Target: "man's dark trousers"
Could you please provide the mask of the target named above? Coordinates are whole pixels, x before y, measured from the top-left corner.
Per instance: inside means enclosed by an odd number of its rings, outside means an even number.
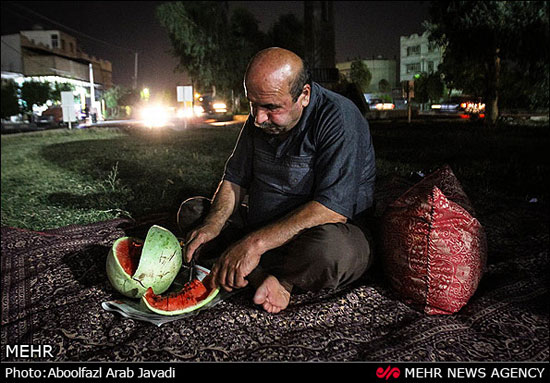
[[[304,291],[317,291],[324,288],[336,289],[346,286],[360,278],[372,263],[372,237],[364,226],[354,222],[333,223],[317,226],[303,231],[284,245],[262,255],[259,267],[247,279],[259,278],[267,273],[275,276],[282,283]],[[210,268],[228,246],[246,235],[246,207],[242,206],[228,221],[218,237],[200,248],[196,255],[197,263]],[[182,202],[177,217],[180,234],[185,235],[201,223],[208,213],[210,206],[210,200],[204,197],[195,197]]]

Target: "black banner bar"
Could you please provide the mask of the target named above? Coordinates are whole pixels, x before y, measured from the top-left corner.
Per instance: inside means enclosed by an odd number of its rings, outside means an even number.
[[[310,374],[313,376],[344,372],[344,377],[355,376],[365,383],[388,382],[461,382],[548,382],[549,362],[514,362],[492,363],[446,362],[439,363],[363,362],[225,362],[115,362],[111,363],[97,362],[9,362],[2,361],[2,380],[6,382],[47,382],[59,379],[69,381],[99,381],[119,382],[140,379],[151,381],[175,382],[195,374],[206,374],[210,378],[234,376],[244,377],[249,373],[259,373],[263,376],[281,376],[281,374],[297,372]]]

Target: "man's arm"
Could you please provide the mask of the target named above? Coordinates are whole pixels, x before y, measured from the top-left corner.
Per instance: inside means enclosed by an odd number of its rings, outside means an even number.
[[[251,233],[230,247],[221,257],[212,270],[213,280],[228,291],[245,286],[249,283],[245,278],[254,270],[259,263],[262,255],[269,250],[282,246],[304,230],[320,225],[330,223],[343,223],[347,221],[346,217],[329,209],[317,201],[310,201],[296,209],[281,219]]]
[[[310,201],[299,207],[281,219],[258,230],[250,234],[248,239],[262,254],[268,251],[281,246],[285,244],[304,230],[327,223],[345,223],[348,219],[342,215],[331,210],[320,203],[315,201]]]
[[[198,248],[203,244],[217,237],[232,214],[236,211],[246,194],[246,190],[240,186],[226,180],[220,182],[217,190],[214,195],[212,205],[209,212],[201,225],[190,233],[187,237],[185,253],[184,257],[186,262],[191,261],[193,255]]]

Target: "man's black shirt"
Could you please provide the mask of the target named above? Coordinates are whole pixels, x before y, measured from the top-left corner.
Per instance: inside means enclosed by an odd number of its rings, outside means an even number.
[[[250,115],[242,129],[233,152],[226,164],[224,179],[247,189],[249,196],[249,208],[248,221],[251,226],[261,225],[280,217],[309,201],[315,200],[326,207],[351,219],[372,206],[375,177],[375,156],[368,123],[353,103],[348,99],[313,83],[310,101],[297,125],[291,129],[287,138],[281,141],[279,137],[266,134],[254,125],[254,118]]]

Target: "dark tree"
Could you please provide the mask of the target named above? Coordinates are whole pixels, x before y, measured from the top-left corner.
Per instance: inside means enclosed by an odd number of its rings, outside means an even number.
[[[2,119],[10,117],[19,114],[20,112],[17,93],[18,91],[18,87],[16,83],[12,81],[2,82],[1,89],[1,117]]]
[[[297,54],[303,58],[305,53],[304,36],[304,23],[293,14],[286,14],[279,16],[278,20],[271,26],[268,33],[269,45],[271,46],[275,46],[287,49]]]
[[[266,34],[259,30],[259,23],[251,12],[243,8],[235,8],[230,17],[230,28],[232,43],[232,63],[234,74],[231,89],[238,92],[242,89],[242,83],[245,70],[251,57],[260,50],[268,46]]]
[[[23,82],[23,84],[21,87],[21,97],[24,102],[24,110],[27,112],[32,112],[33,105],[39,106],[43,105],[50,99],[51,95],[51,88],[50,83],[46,82],[33,81]]]
[[[499,99],[501,88],[510,85],[503,82],[502,68],[505,63],[516,62],[535,82],[548,84],[548,72],[547,65],[540,65],[548,60],[549,27],[548,18],[548,2],[530,1],[461,1],[441,2],[433,1],[430,7],[430,16],[425,25],[430,33],[430,39],[445,48],[442,69],[445,76],[445,81],[453,87],[459,88],[483,95],[486,100],[487,115],[486,122],[491,125],[495,124],[499,115]],[[546,97],[549,90],[546,84]]]
[[[428,75],[427,73],[421,73],[419,77],[415,80],[414,85],[414,97],[416,101],[422,103],[426,103],[432,101],[439,101],[443,94],[444,87],[440,77],[440,74],[436,72]]]
[[[228,86],[227,76],[231,74],[230,61],[228,54],[231,49],[231,42],[228,31],[229,20],[227,7],[223,2],[195,1],[181,2],[168,2],[160,5],[157,9],[157,16],[162,26],[167,30],[172,46],[172,51],[175,57],[180,58],[178,69],[187,71],[193,80],[194,86],[198,88],[207,88],[213,86],[221,88]]]
[[[350,78],[351,82],[356,84],[360,88],[362,92],[366,92],[369,86],[372,79],[372,75],[368,67],[365,62],[359,59],[355,59],[357,60],[352,61],[350,71]]]
[[[50,98],[52,101],[61,102],[61,92],[68,91],[73,91],[75,90],[75,86],[71,84],[67,83],[65,83],[55,82],[53,85],[53,89],[50,89]]]
[[[227,94],[232,91],[237,93],[242,91],[242,81],[247,62],[254,53],[265,46],[265,35],[259,30],[257,21],[250,12],[244,9],[236,9],[230,16],[227,2],[213,1],[190,1],[188,2],[170,2],[160,5],[157,9],[157,16],[161,24],[167,31],[171,42],[173,55],[179,59],[178,69],[187,72],[192,79],[194,88],[203,91],[210,89],[214,92],[219,91]]]

